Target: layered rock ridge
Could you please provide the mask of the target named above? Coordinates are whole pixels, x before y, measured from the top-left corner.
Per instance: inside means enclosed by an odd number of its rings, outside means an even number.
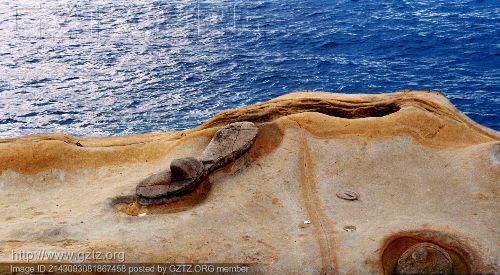
[[[0,231],[0,261],[9,261],[10,251],[35,249],[125,251],[127,262],[241,262],[251,264],[256,272],[301,273],[387,273],[432,270],[458,273],[498,272],[497,258],[500,167],[500,136],[498,132],[478,125],[462,114],[440,93],[425,91],[401,91],[387,94],[362,94],[354,95],[312,92],[291,93],[266,102],[220,113],[196,128],[184,131],[108,138],[78,138],[62,134],[40,135],[0,140],[0,207],[5,210]],[[198,158],[202,160],[205,150],[217,131],[234,122],[252,122],[259,129],[255,140],[244,154],[215,170],[191,192],[178,200],[155,205],[142,205],[133,198],[139,182],[170,167],[182,167],[176,159]]]

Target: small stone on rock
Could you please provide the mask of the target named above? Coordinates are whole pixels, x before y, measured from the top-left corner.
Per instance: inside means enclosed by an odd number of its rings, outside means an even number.
[[[347,232],[351,232],[356,231],[357,227],[356,229],[356,226],[352,225],[346,225],[348,226],[344,226],[343,229],[343,230]]]
[[[359,198],[359,194],[357,192],[351,191],[341,191],[343,192],[336,193],[336,196],[341,199],[353,201],[354,200],[358,200]]]

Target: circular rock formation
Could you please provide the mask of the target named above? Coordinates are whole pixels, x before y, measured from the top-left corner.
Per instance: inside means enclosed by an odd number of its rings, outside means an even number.
[[[438,246],[431,243],[419,243],[409,248],[402,254],[397,263],[396,274],[451,274],[453,269],[453,261],[446,251]]]

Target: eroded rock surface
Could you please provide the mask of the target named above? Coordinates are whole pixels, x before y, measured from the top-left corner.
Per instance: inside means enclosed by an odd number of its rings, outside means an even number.
[[[210,173],[226,165],[235,160],[246,152],[254,142],[258,132],[258,128],[252,122],[236,122],[228,125],[218,130],[209,144],[202,154],[202,162],[193,157],[189,157],[178,159],[174,159],[170,164],[170,169],[159,173],[155,173],[139,183],[136,189],[136,194],[141,204],[147,205],[160,204],[180,198],[182,196],[194,191],[206,177]]]
[[[178,199],[182,196],[194,191],[198,185],[202,182],[204,178],[207,174],[202,163],[196,159],[191,157],[186,158],[174,159],[170,165],[170,170],[163,171],[152,175],[141,181],[136,188],[136,193],[141,204],[147,205],[164,203],[174,199]]]
[[[206,169],[211,172],[220,168],[235,160],[248,150],[255,140],[258,133],[258,129],[252,122],[236,122],[222,128],[215,133],[214,137],[210,142],[204,151],[201,157],[201,161],[206,165]]]
[[[417,266],[425,253],[404,253],[421,242],[439,246],[437,258],[445,271],[452,269],[454,273],[498,273],[500,161],[498,155],[500,144],[499,133],[476,124],[462,114],[440,93],[407,91],[397,93],[373,95],[348,95],[310,92],[289,94],[267,102],[221,113],[197,128],[188,131],[99,139],[74,138],[59,134],[0,140],[0,206],[3,210],[0,231],[0,261],[11,261],[11,251],[46,249],[50,251],[125,251],[127,262],[232,262],[257,263],[255,272],[285,274],[313,274],[324,273],[353,274],[396,273],[399,265]],[[155,200],[170,192],[185,190],[186,185],[173,185],[170,169],[158,175],[147,177],[173,163],[172,171],[181,178],[196,178],[199,162],[175,159],[203,156],[200,163],[216,168],[218,154],[211,154],[209,149],[218,145],[210,141],[223,126],[242,121],[252,121],[259,130],[250,134],[243,144],[257,136],[247,153],[208,174],[203,186],[171,203],[145,206],[123,198],[138,193],[146,200]],[[234,151],[229,149],[224,155],[232,157]]]
[[[191,157],[179,159],[174,159],[170,164],[170,168],[172,175],[173,180],[178,180],[193,179],[198,178],[204,173],[204,169],[203,165],[200,161],[195,158]]]
[[[427,243],[423,242],[412,246],[405,251],[398,260],[396,272],[398,274],[452,274],[453,270],[453,261],[446,251],[438,246],[431,243]]]

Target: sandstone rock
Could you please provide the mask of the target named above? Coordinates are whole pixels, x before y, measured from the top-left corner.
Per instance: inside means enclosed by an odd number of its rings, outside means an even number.
[[[159,204],[170,201],[175,198],[176,199],[183,195],[188,194],[193,191],[201,182],[206,174],[202,163],[194,158],[188,157],[189,158],[175,159],[171,162],[169,170],[154,174],[141,181],[136,188],[136,193],[140,203],[146,205]]]
[[[238,158],[248,150],[255,140],[258,130],[252,122],[236,122],[228,125],[218,130],[213,138],[203,153],[202,158],[203,163],[192,157],[178,159],[174,159],[170,164],[170,170],[154,174],[139,183],[136,189],[136,193],[140,203],[144,205],[161,204],[172,200],[172,198],[178,199],[182,196],[194,191],[209,173],[224,166]]]
[[[379,95],[348,95],[310,92],[289,94],[267,102],[221,113],[200,126],[187,131],[125,137],[90,139],[75,139],[67,135],[32,136],[0,141],[0,207],[3,211],[0,232],[0,261],[11,262],[11,251],[45,249],[52,251],[126,251],[126,262],[236,262],[257,263],[254,272],[271,273],[293,273],[384,274],[396,272],[399,260],[408,249],[420,243],[433,243],[450,256],[454,273],[498,273],[500,150],[500,133],[476,124],[458,111],[442,94],[431,92],[406,91]],[[237,121],[251,121],[260,129],[254,143],[242,158],[209,175],[210,180],[175,202],[160,205],[144,206],[120,196],[135,195],[137,183],[176,159],[186,156],[200,157],[218,129]],[[167,182],[171,175],[165,172],[144,182],[143,198],[148,199],[176,187],[157,183]],[[361,194],[357,201],[338,199],[335,193],[351,190]],[[78,140],[85,147],[74,146]],[[175,165],[183,173],[188,170]]]
[[[191,157],[186,157],[188,158],[176,159],[173,160],[170,165],[170,169],[172,176],[174,180],[182,180],[199,178],[204,172],[204,168],[202,163],[195,158]]]
[[[152,198],[157,198],[165,195],[172,191],[172,189],[179,186],[171,186],[172,178],[171,173],[168,169],[167,171],[163,171],[152,175],[141,181],[136,188],[136,194],[143,197]]]
[[[430,243],[418,243],[404,252],[399,259],[396,271],[397,274],[452,274],[453,270],[453,261],[446,251],[438,246]]]
[[[248,150],[255,140],[258,133],[258,128],[251,122],[234,122],[218,130],[215,134],[213,138],[204,151],[201,157],[201,161],[205,164],[207,170],[211,172],[220,168],[235,160]]]

